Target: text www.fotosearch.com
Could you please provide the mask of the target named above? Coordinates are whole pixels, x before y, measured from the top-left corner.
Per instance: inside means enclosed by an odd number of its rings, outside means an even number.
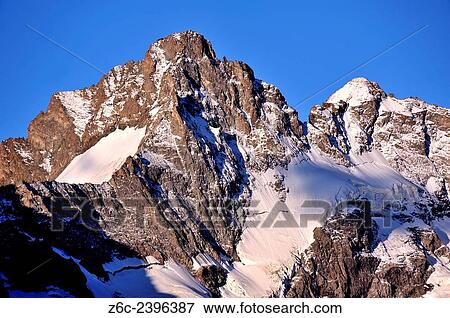
[[[254,302],[242,302],[238,305],[232,304],[204,304],[203,309],[205,313],[220,314],[224,313],[235,314],[301,314],[342,314],[342,305],[328,304],[323,304],[309,305],[302,301],[301,303],[297,304],[258,304]]]

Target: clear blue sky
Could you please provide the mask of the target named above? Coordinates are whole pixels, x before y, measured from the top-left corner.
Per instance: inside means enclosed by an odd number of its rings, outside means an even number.
[[[306,102],[296,107],[304,121],[311,106],[323,100],[352,77],[363,76],[380,83],[387,92],[394,92],[398,97],[418,96],[432,103],[450,107],[450,4],[449,0],[409,1],[174,1],[70,1],[0,1],[0,35],[2,42],[0,53],[0,109],[1,113],[0,138],[25,136],[28,124],[40,111],[45,110],[52,93],[84,87],[97,82],[101,74],[41,37],[25,26],[30,25],[104,71],[132,59],[141,59],[150,44],[157,39],[174,32],[191,29],[203,34],[212,42],[218,56],[225,56],[230,60],[243,60],[253,68],[257,77],[277,85],[290,103],[294,105],[424,25],[429,26],[417,34]]]

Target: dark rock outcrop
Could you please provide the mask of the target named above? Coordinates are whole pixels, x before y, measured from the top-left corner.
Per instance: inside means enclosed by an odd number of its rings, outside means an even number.
[[[207,266],[201,266],[198,270],[194,272],[194,276],[207,288],[208,288],[211,293],[214,297],[220,297],[221,294],[219,288],[226,284],[227,272],[222,268],[215,265],[211,265]]]
[[[383,261],[372,254],[375,245],[380,243],[376,240],[377,225],[371,221],[370,209],[365,211],[356,210],[352,213],[333,217],[328,220],[323,227],[314,229],[314,241],[301,257],[296,267],[297,271],[291,280],[287,283],[288,287],[285,293],[287,297],[419,297],[432,288],[426,282],[433,270],[427,258],[428,250],[421,248],[427,246],[431,252],[445,247],[434,238],[424,235],[425,239],[416,245],[417,251],[408,258],[408,264],[400,264]]]

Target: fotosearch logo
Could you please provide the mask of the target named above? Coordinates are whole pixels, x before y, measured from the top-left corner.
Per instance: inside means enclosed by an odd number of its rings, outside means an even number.
[[[374,210],[373,206],[380,206],[380,201],[375,203],[365,199],[355,200],[346,200],[338,202],[331,202],[323,200],[305,200],[297,207],[288,206],[285,201],[275,201],[270,210],[262,209],[259,201],[253,200],[249,205],[235,200],[222,201],[213,205],[210,201],[197,202],[186,202],[178,200],[164,200],[154,203],[141,199],[128,198],[124,199],[98,197],[100,198],[73,197],[69,198],[58,197],[49,199],[48,207],[51,217],[51,231],[63,231],[65,227],[75,223],[93,231],[100,231],[128,226],[132,226],[137,229],[143,229],[147,227],[156,225],[166,227],[170,224],[195,224],[202,226],[218,228],[237,226],[236,221],[248,228],[306,228],[313,222],[322,224],[327,218],[337,215],[347,214],[361,218],[363,226],[371,226],[370,218],[382,218],[382,227],[391,227],[393,210],[402,208],[401,202],[389,200],[383,201],[380,208]]]

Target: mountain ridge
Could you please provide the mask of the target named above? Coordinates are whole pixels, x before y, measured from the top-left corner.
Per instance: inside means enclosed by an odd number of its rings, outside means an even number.
[[[161,68],[173,66],[173,62],[168,66],[165,57],[157,54],[161,50],[159,46],[168,47],[164,52],[168,52],[169,60],[176,59],[174,48],[182,53],[186,50],[191,56],[182,58],[178,57],[175,63],[185,63],[197,58],[201,64],[203,53],[212,58],[212,64],[220,63],[225,66],[219,72],[228,72],[233,76],[234,70],[240,72],[239,76],[249,76],[252,82],[255,80],[252,70],[245,64],[241,62],[221,62],[215,58],[215,54],[210,45],[202,36],[191,31],[176,33],[168,37],[158,40],[155,44],[151,45],[144,59],[135,63],[131,62],[114,68],[95,85],[81,90],[56,93],[51,99],[48,110],[49,111],[39,114],[30,125],[27,139],[11,139],[2,143],[3,162],[14,162],[8,158],[8,152],[17,161],[25,162],[25,158],[18,156],[14,148],[19,148],[20,153],[34,153],[28,160],[39,162],[33,167],[36,172],[36,176],[31,175],[23,178],[26,173],[22,171],[9,171],[9,166],[0,167],[0,183],[4,184],[12,181],[15,175],[20,176],[19,180],[35,181],[55,178],[74,156],[86,150],[115,128],[124,128],[129,125],[139,125],[145,118],[142,112],[146,110],[151,114],[157,110],[153,107],[158,100],[158,96],[161,92],[167,100],[170,95],[172,99],[179,97],[171,95],[171,85],[163,85],[162,90],[159,86],[160,76],[168,76],[170,72],[161,71]],[[84,110],[79,120],[70,117],[75,115],[71,106],[65,107],[61,100],[75,100],[74,106],[79,106],[87,103],[82,97],[92,95],[94,106],[98,108],[96,116],[87,117]],[[55,133],[64,141],[54,140],[54,133],[49,134],[45,130],[50,124],[62,130]],[[275,98],[284,103],[284,98],[276,88],[270,85]],[[249,124],[242,118],[238,118],[240,127],[246,132],[249,128]],[[64,147],[66,155],[61,157],[58,153],[58,148],[67,143],[71,147]],[[119,119],[110,118],[118,111],[113,107],[123,107]],[[43,165],[44,160],[58,162],[52,169],[47,169],[52,165]],[[297,134],[301,133],[298,123],[293,122]],[[138,94],[135,85],[144,88],[144,92]],[[120,86],[120,82],[125,78],[131,83]],[[84,127],[74,127],[77,121],[83,123]],[[193,41],[193,51],[185,45]],[[248,106],[253,119],[257,114]],[[150,79],[143,83],[143,75]],[[126,95],[124,100],[120,99],[122,95]],[[180,85],[190,85],[185,82]],[[111,87],[117,91],[111,92]],[[249,82],[246,86],[253,86]],[[73,95],[65,99],[66,95]],[[51,159],[56,156],[56,160]]]
[[[9,139],[2,142],[0,150],[4,163],[0,168],[0,183],[5,184],[13,182],[16,175],[17,181],[29,181],[52,180],[56,178],[74,157],[92,147],[95,143],[114,129],[129,126],[121,118],[132,124],[142,125],[146,120],[142,110],[149,109],[149,114],[158,110],[151,106],[158,102],[159,87],[161,78],[174,63],[180,63],[181,55],[189,61],[193,59],[201,61],[205,57],[216,63],[242,66],[257,83],[252,71],[245,63],[218,61],[210,42],[198,33],[189,30],[181,33],[176,33],[158,40],[150,46],[143,60],[128,63],[115,67],[95,85],[79,90],[54,93],[47,111],[38,115],[30,124],[28,138]],[[370,105],[384,98],[399,101],[421,104],[424,112],[438,112],[437,116],[449,117],[449,111],[436,105],[427,104],[418,99],[410,98],[399,100],[389,96],[375,83],[363,78],[357,78],[350,81],[328,99],[323,106],[313,106],[307,123],[302,123],[293,109],[287,109],[292,114],[291,123],[297,137],[305,136],[306,126],[309,124],[308,135],[301,140],[306,146],[313,145],[318,141],[320,150],[333,156],[339,163],[348,164],[349,160],[345,157],[350,149],[349,140],[340,141],[343,137],[325,133],[328,139],[334,138],[338,145],[330,147],[324,140],[325,136],[319,136],[315,121],[320,108],[332,103],[334,108],[339,108],[338,94],[351,94],[348,88],[353,85],[353,94],[362,94],[370,100],[363,101],[347,96],[349,108],[356,108],[351,103],[360,103],[358,112],[363,112],[365,117],[358,116],[347,119],[344,124],[351,126],[356,121],[350,129],[358,129],[357,136],[352,136],[354,143],[352,150],[359,147],[361,152],[369,150],[369,141],[360,141],[365,130],[368,130],[367,138],[372,138],[370,121],[374,121],[380,106]],[[277,88],[268,84],[263,84],[274,90],[278,102],[287,105],[286,101]],[[45,132],[49,125],[61,130],[59,139]],[[17,163],[33,166],[29,172],[21,170]],[[131,95],[132,98],[120,99],[113,108],[111,103],[122,95]],[[244,120],[239,126],[246,134],[250,129]],[[111,93],[125,78],[127,83],[116,92]],[[329,130],[345,130],[345,128],[334,125],[325,128]],[[117,104],[125,109],[120,110],[119,120],[112,118],[117,115]],[[445,180],[447,193],[450,175],[446,175]],[[369,87],[378,94],[376,98],[368,91]],[[61,147],[66,154],[58,154]],[[401,102],[396,102],[398,107],[404,107]],[[419,182],[427,184],[423,177]],[[393,110],[390,114],[400,113]],[[62,147],[64,143],[71,147]],[[441,120],[443,126],[447,121]],[[92,111],[96,112],[95,119]],[[95,106],[100,109],[94,111]],[[437,171],[433,177],[437,177]]]

